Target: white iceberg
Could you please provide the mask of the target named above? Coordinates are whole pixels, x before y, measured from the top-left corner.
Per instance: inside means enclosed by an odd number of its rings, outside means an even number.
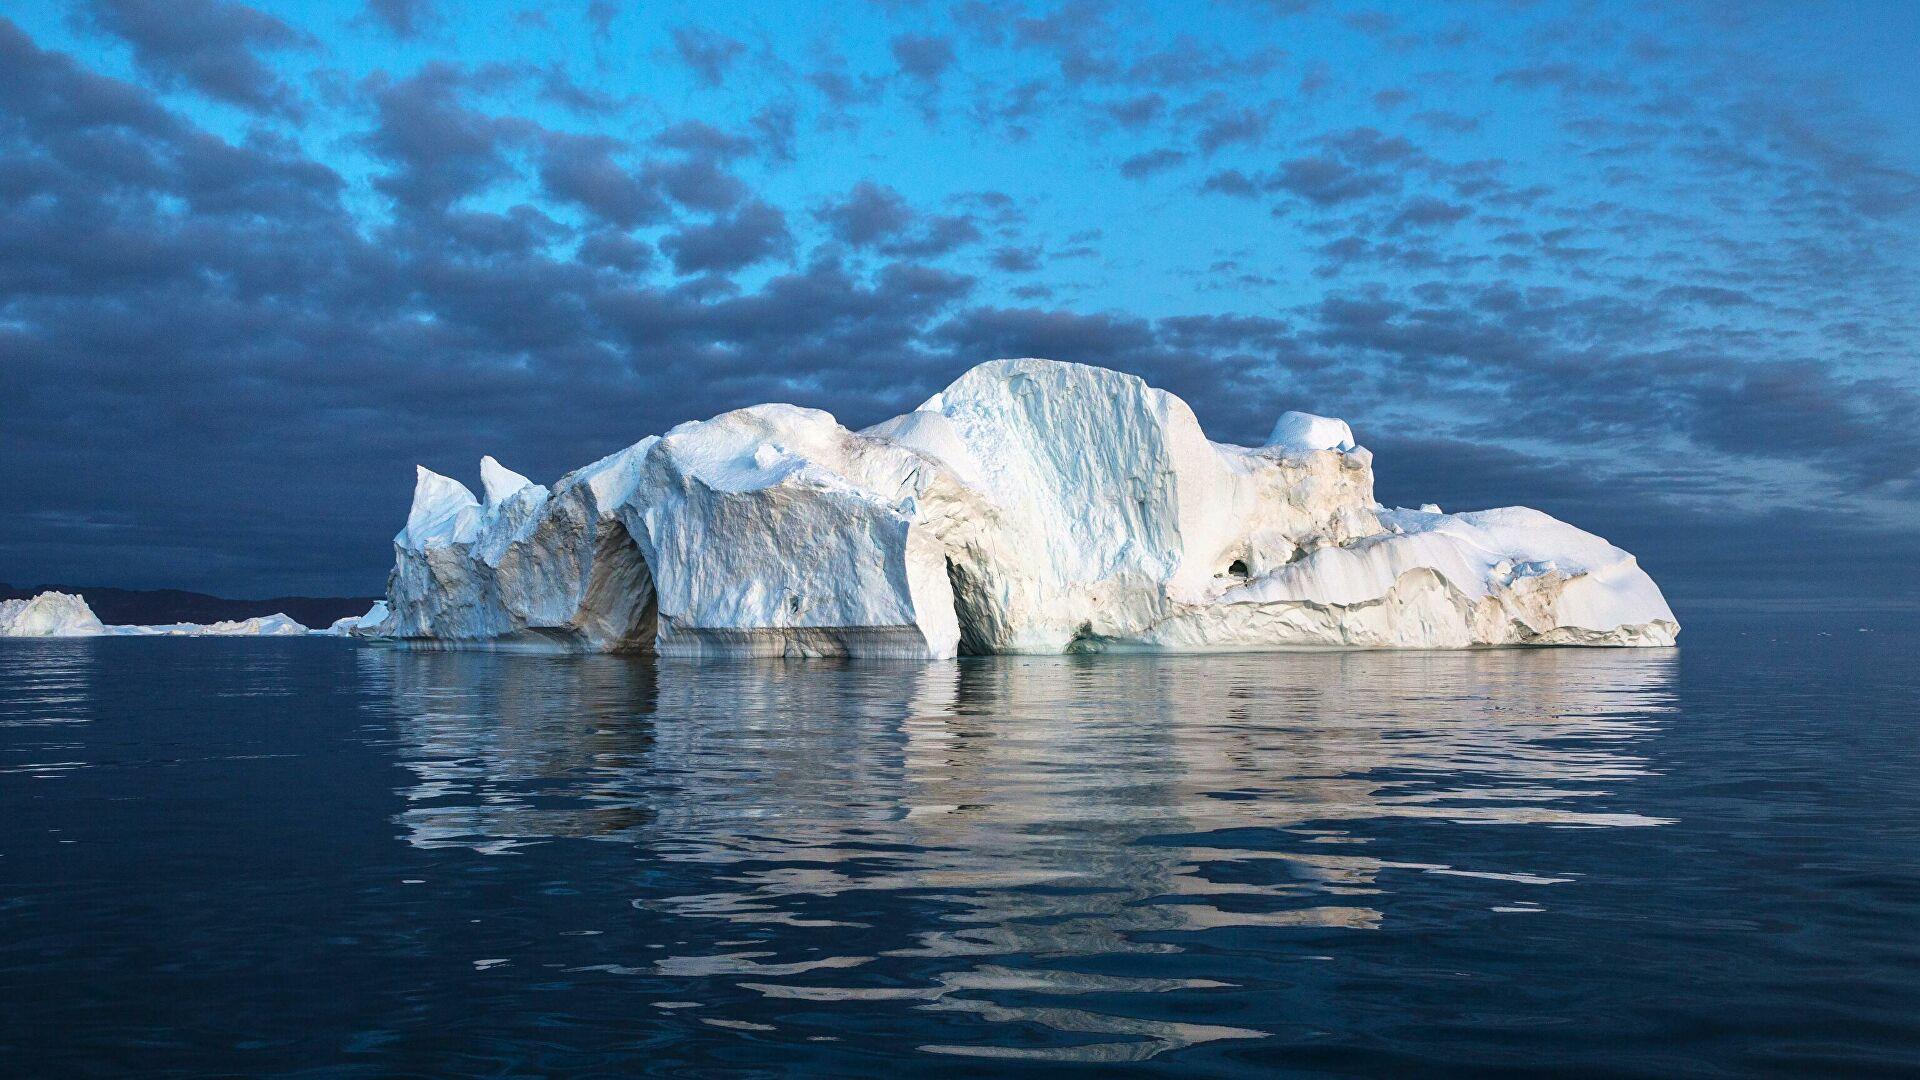
[[[457,481],[420,469],[412,509],[399,535],[385,609],[357,620],[347,632],[423,645],[486,644],[713,654],[908,656],[1142,648],[1451,647],[1552,644],[1671,645],[1679,628],[1659,589],[1626,551],[1539,512],[1517,507],[1464,514],[1382,509],[1373,499],[1372,459],[1344,421],[1295,411],[1281,415],[1265,447],[1211,443],[1185,402],[1134,377],[1083,365],[1028,359],[981,364],[913,412],[856,433],[821,411],[767,404],[681,425],[561,478],[551,491],[484,458],[483,502]]]
[[[45,591],[31,598],[0,601],[0,637],[69,637],[98,636],[109,632],[81,596],[54,591]]]
[[[375,601],[367,613],[342,617],[331,622],[326,628],[309,630],[308,633],[321,636],[354,637],[377,636],[380,627],[387,621],[388,611],[386,600]]]
[[[0,637],[177,636],[287,636],[308,634],[308,629],[284,613],[208,624],[182,623],[150,625],[106,625],[99,620],[82,596],[47,590],[30,599],[0,601]]]
[[[252,637],[305,635],[313,632],[283,612],[267,616],[252,617],[242,620],[223,620],[208,624],[184,623],[142,625],[114,625],[106,628],[107,633],[120,636]]]

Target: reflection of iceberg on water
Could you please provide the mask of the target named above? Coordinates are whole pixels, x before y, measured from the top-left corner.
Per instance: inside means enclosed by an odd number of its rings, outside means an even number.
[[[1516,889],[1573,888],[1557,867],[1454,865],[1393,855],[1409,829],[1474,825],[1614,827],[1662,824],[1623,808],[1646,764],[1635,748],[1667,709],[1670,656],[1630,651],[1303,654],[1280,661],[1270,656],[1029,657],[916,665],[677,664],[613,658],[368,650],[359,655],[370,682],[391,697],[414,781],[400,822],[410,843],[502,853],[568,837],[625,843],[692,874],[703,886],[642,895],[633,903],[760,942],[639,957],[620,971],[726,981],[774,1000],[892,1002],[1060,1033],[1061,1045],[932,1045],[941,1052],[1096,1061],[1134,1060],[1193,1043],[1261,1032],[1122,1014],[1115,995],[1229,987],[1232,976],[1165,967],[1210,932],[1359,931],[1383,925],[1383,899],[1470,875]]]

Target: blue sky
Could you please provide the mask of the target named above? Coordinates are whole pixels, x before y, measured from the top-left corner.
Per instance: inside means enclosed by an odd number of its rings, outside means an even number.
[[[977,361],[1025,353],[1120,366],[1188,397],[1215,438],[1253,441],[1287,407],[1345,415],[1376,454],[1387,501],[1538,505],[1633,548],[1681,601],[1913,603],[1920,464],[1915,227],[1920,208],[1920,6],[1908,4],[1358,4],[1297,0],[1169,4],[485,4],[85,0],[8,5],[0,32],[0,391],[11,402],[0,494],[21,510],[0,527],[0,579],[254,592],[377,593],[416,462],[465,478],[485,451],[542,480],[679,421],[769,399],[821,406],[860,426],[910,406]]]

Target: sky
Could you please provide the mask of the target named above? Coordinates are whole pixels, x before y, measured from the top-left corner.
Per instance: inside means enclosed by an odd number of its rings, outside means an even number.
[[[0,573],[0,581],[198,589],[228,596],[380,593],[418,463],[475,485],[482,453],[543,482],[676,423],[771,400],[824,408],[855,428],[911,408],[976,362],[1029,354],[1129,370],[1186,398],[1215,440],[1256,444],[1288,408],[1346,417],[1375,456],[1378,496],[1390,505],[1534,505],[1634,550],[1679,609],[1750,605],[1920,606],[1920,64],[1920,3],[1343,2],[1321,1],[766,4],[400,0],[11,0],[0,14]]]

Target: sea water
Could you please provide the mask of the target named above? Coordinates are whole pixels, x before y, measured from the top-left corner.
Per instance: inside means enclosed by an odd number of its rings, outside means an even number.
[[[1694,619],[1677,650],[1529,650],[989,658],[942,663],[738,662],[398,650],[331,639],[0,641],[0,1070],[10,1075],[488,1076],[1036,1074],[1083,1068],[1224,1076],[1566,1071],[1636,1075],[1913,1072],[1920,1067],[1920,640],[1911,618],[1770,615]]]

